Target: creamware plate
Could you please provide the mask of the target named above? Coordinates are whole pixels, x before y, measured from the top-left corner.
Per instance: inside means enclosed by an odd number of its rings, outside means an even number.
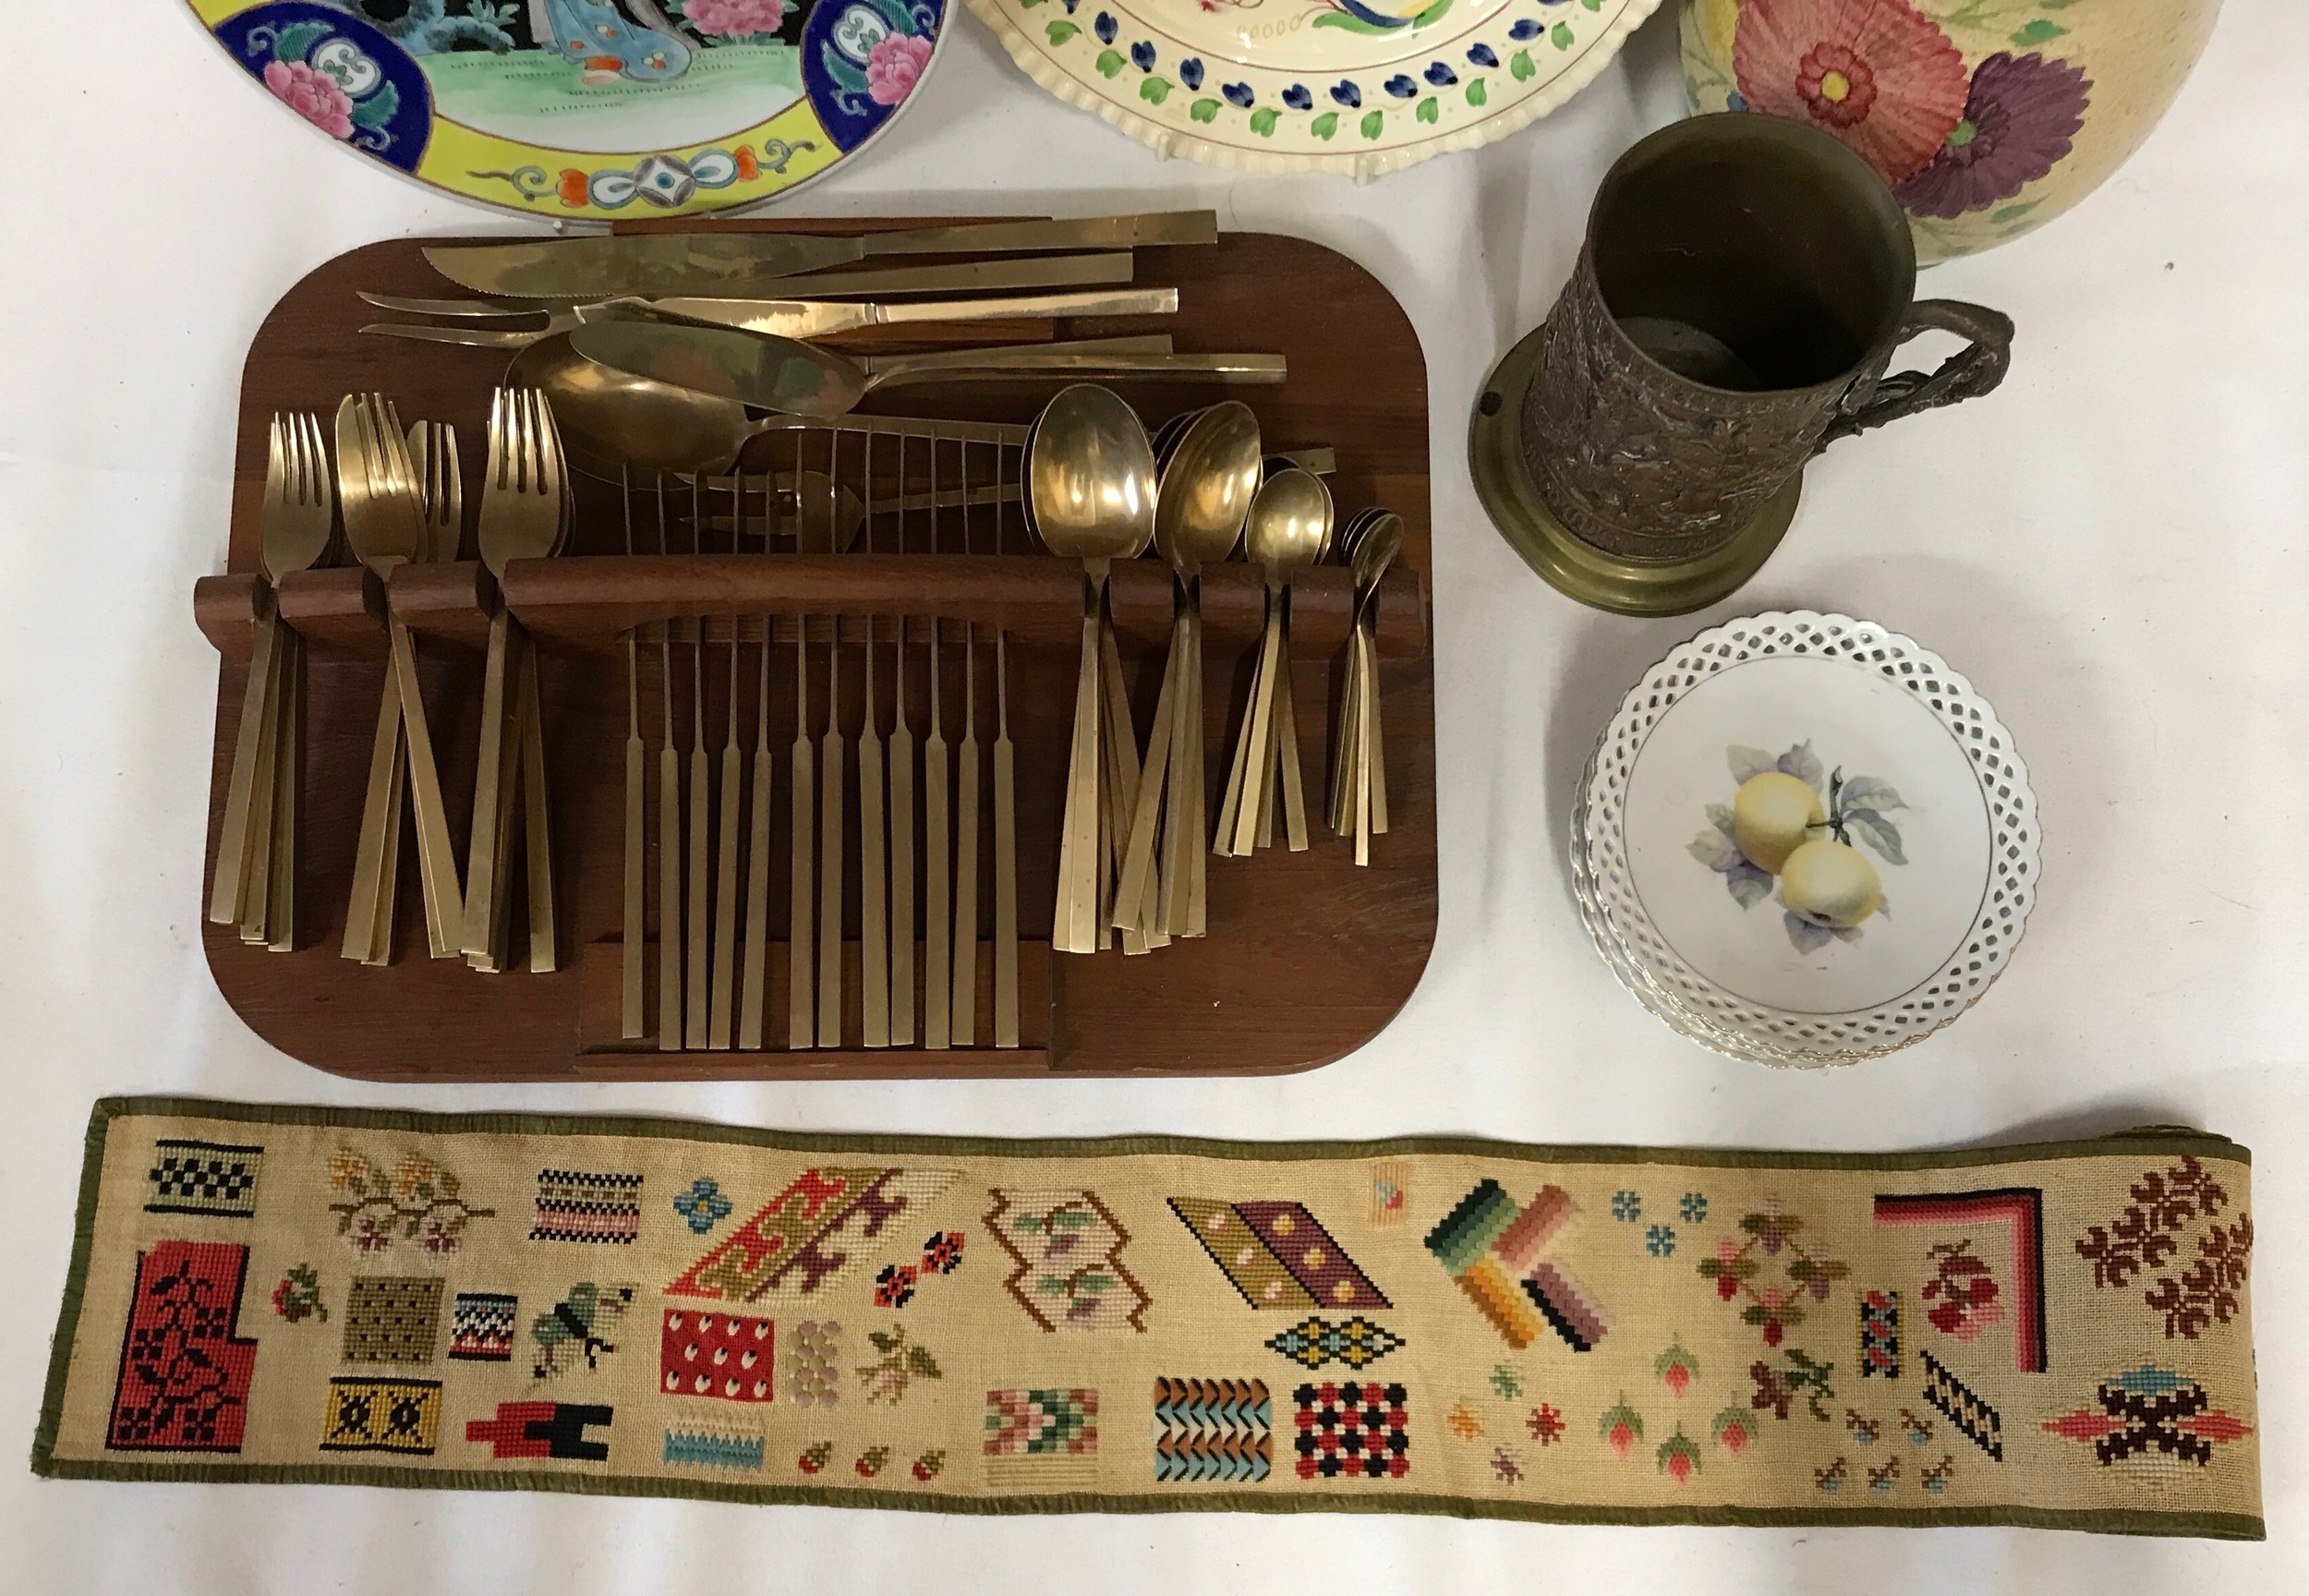
[[[1037,83],[1165,153],[1251,171],[1335,171],[1369,178],[1448,151],[1474,149],[1515,132],[1560,104],[1590,81],[1660,0],[968,0]]]
[[[1674,1029],[1722,1052],[1766,1062],[1813,1065],[1856,1061],[1908,1044],[1947,1023],[1979,998],[2008,961],[2032,906],[2038,844],[2033,794],[2010,735],[1961,676],[1911,640],[1846,617],[1792,611],[1734,622],[1702,634],[1659,663],[1629,695],[1597,746],[1574,816],[1575,892],[1598,949],[1629,989]]]
[[[188,0],[196,15],[235,61],[285,106],[347,148],[435,187],[525,214],[594,221],[729,209],[787,192],[858,153],[902,110],[936,57],[948,0]]]

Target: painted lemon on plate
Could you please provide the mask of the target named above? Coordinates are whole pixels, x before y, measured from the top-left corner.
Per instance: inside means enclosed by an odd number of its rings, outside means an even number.
[[[1834,941],[1857,939],[1864,921],[1889,912],[1877,866],[1855,840],[1891,865],[1906,865],[1899,827],[1888,812],[1906,807],[1895,788],[1879,778],[1827,771],[1807,741],[1777,755],[1738,744],[1726,749],[1727,763],[1737,784],[1731,804],[1707,804],[1708,827],[1687,847],[1694,859],[1724,877],[1727,890],[1743,911],[1772,897],[1781,904],[1783,931],[1797,952],[1807,955]]]
[[[1735,844],[1748,861],[1768,873],[1778,874],[1788,857],[1810,839],[1814,826],[1825,826],[1825,812],[1818,793],[1800,778],[1775,769],[1752,776],[1739,786],[1733,804]]]
[[[1831,930],[1856,927],[1878,911],[1883,898],[1880,877],[1862,852],[1847,843],[1823,839],[1806,842],[1786,856],[1780,877],[1781,900],[1789,912]]]

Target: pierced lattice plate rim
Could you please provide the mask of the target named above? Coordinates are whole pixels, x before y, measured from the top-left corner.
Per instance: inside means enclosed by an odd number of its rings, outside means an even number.
[[[1856,1062],[1908,1046],[1953,1021],[1995,982],[2019,942],[2034,901],[2040,845],[2035,795],[2011,734],[1970,683],[1928,649],[1874,623],[1809,611],[1774,611],[1728,622],[1701,633],[1661,659],[1626,695],[1601,736],[1580,786],[1573,817],[1574,889],[1587,928],[1609,967],[1645,1006],[1681,1034],[1714,1050],[1758,1062],[1809,1067]],[[1891,1002],[1839,1013],[1799,1012],[1745,998],[1699,972],[1653,926],[1635,886],[1627,854],[1625,804],[1635,762],[1652,729],[1678,701],[1728,668],[1782,655],[1839,660],[1904,688],[1941,725],[1967,756],[1989,816],[1991,844],[1978,913],[1932,977]]]

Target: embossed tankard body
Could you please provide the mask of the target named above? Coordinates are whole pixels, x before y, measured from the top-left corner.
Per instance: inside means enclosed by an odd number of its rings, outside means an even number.
[[[1998,311],[1953,300],[1916,300],[1914,242],[1899,204],[1868,164],[1832,138],[1793,121],[1727,112],[1676,123],[1636,143],[1610,169],[1594,203],[1576,271],[1541,330],[1539,373],[1524,394],[1519,440],[1524,462],[1545,505],[1576,538],[1626,560],[1682,562],[1703,556],[1732,539],[1829,442],[1903,417],[1990,392],[2005,374],[2013,326]],[[1968,343],[1932,372],[1884,373],[1896,346],[1928,329],[1947,330]]]

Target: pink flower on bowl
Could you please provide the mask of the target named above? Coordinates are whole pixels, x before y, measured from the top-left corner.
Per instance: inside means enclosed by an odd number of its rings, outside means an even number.
[[[1892,184],[1908,178],[1930,163],[1964,115],[1968,86],[1962,54],[1938,25],[1902,0],[1747,0],[1738,14],[1732,61],[1740,94],[1754,110],[1806,122],[1843,140]]]
[[[336,81],[302,62],[275,61],[266,64],[261,78],[269,90],[292,109],[333,138],[345,140],[352,135],[351,101]]]
[[[906,99],[928,66],[933,47],[927,40],[911,35],[889,34],[869,50],[866,70],[870,96],[878,105],[896,106]]]
[[[786,0],[689,0],[683,11],[684,19],[702,32],[729,37],[742,37],[775,33],[781,27],[786,8]]]

